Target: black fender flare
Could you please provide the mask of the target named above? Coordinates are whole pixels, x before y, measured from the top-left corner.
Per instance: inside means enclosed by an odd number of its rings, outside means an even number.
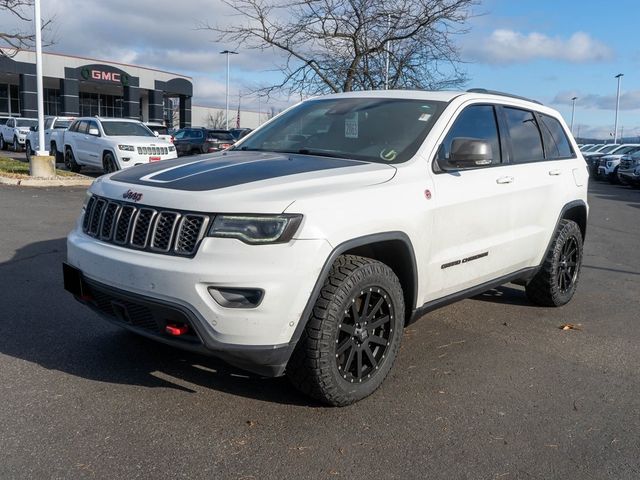
[[[400,241],[404,243],[407,248],[412,262],[413,284],[413,293],[414,305],[405,305],[405,311],[412,312],[415,308],[415,302],[417,301],[418,283],[418,273],[415,252],[411,241],[406,233],[399,231],[390,231],[380,233],[370,234],[348,240],[335,247],[325,261],[320,273],[290,341],[289,344],[293,349],[300,339],[312,312],[314,306],[322,288],[329,274],[331,268],[336,259],[345,252],[355,248],[381,242],[390,241]]]

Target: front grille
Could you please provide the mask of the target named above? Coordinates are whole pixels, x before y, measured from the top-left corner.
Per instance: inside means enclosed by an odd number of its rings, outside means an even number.
[[[631,169],[635,166],[636,162],[636,160],[632,159],[622,159],[619,166],[620,170],[626,170]]]
[[[185,256],[193,256],[196,252],[199,244],[204,236],[210,219],[208,215],[191,212],[183,212],[157,209],[109,200],[96,196],[92,196],[87,204],[84,217],[82,223],[84,232],[103,241],[129,248],[151,251],[157,253],[169,254]]]
[[[144,147],[137,147],[137,150],[138,154],[143,155],[167,155],[168,153],[168,147],[146,146],[142,146]]]

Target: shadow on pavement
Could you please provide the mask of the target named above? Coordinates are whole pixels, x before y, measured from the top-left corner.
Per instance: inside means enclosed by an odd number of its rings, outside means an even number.
[[[29,244],[17,251],[12,259],[0,264],[0,278],[4,279],[4,286],[0,293],[3,320],[0,324],[0,353],[83,378],[102,382],[153,387],[173,388],[188,392],[195,392],[193,386],[209,388],[240,396],[278,403],[300,405],[318,405],[294,390],[285,378],[268,379],[255,376],[234,368],[217,359],[175,349],[141,337],[112,325],[79,303],[63,289],[61,263],[65,259],[66,245],[64,238]]]
[[[535,307],[528,299],[523,289],[520,289],[504,285],[487,291],[472,298],[475,300],[501,304],[522,306],[529,307]]]

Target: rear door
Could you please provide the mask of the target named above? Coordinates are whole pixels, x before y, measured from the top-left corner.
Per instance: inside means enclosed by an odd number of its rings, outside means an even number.
[[[75,130],[67,132],[65,136],[65,143],[70,145],[74,154],[76,161],[83,164],[87,164],[87,154],[84,148],[84,144],[83,142],[84,138],[87,134],[88,120],[80,120]]]
[[[534,266],[540,263],[554,229],[562,207],[566,202],[567,194],[575,189],[572,169],[573,163],[566,160],[576,158],[563,127],[556,118],[524,109],[505,106],[499,109],[505,126],[505,133],[509,140],[511,168],[513,178],[518,190],[518,197],[511,207],[513,240],[510,255],[520,267]]]

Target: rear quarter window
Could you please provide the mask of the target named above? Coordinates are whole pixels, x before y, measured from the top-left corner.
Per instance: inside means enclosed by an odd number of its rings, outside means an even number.
[[[558,120],[550,116],[543,114],[538,114],[540,126],[542,133],[546,154],[546,158],[550,160],[566,158],[574,158],[575,154],[572,148],[566,133],[564,129]]]

